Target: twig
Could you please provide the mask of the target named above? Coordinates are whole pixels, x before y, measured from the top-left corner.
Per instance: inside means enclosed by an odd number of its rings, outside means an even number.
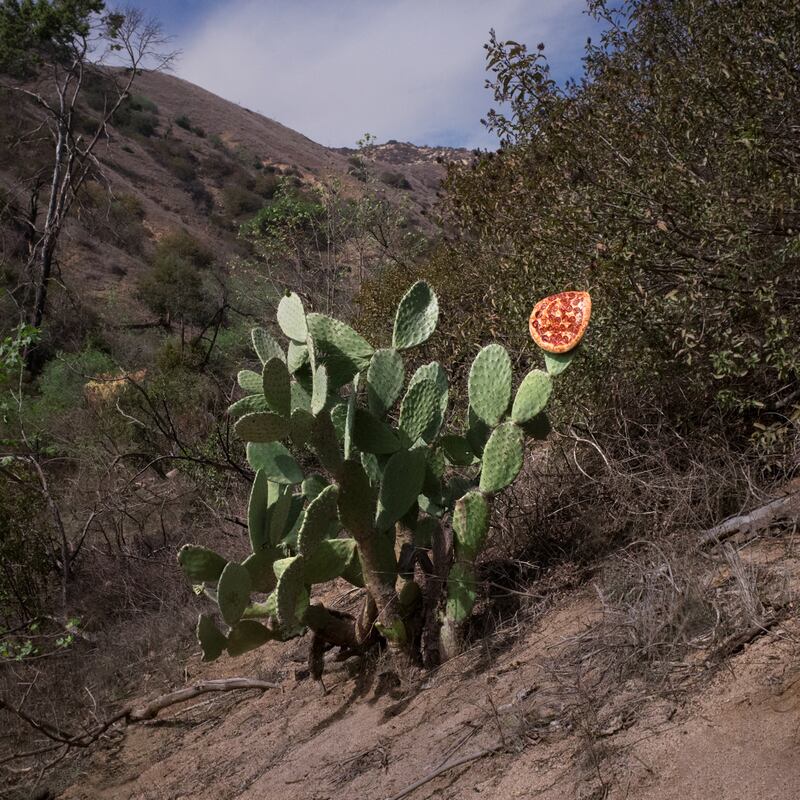
[[[388,800],[400,800],[410,794],[418,788],[450,770],[497,752],[502,749],[501,745],[492,746],[462,757],[450,763],[435,769],[423,777],[387,799]]]
[[[280,684],[249,678],[240,677],[234,678],[200,681],[192,685],[157,698],[138,709],[131,705],[124,708],[91,730],[81,734],[72,734],[62,731],[47,723],[35,719],[0,699],[0,709],[5,709],[12,713],[56,743],[56,745],[37,751],[12,755],[0,764],[59,747],[87,747],[98,739],[117,722],[131,724],[153,719],[165,708],[206,693],[245,689],[258,689],[262,690],[280,688]]]

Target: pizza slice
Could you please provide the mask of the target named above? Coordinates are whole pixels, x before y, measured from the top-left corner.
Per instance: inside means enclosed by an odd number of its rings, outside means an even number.
[[[549,353],[564,353],[570,351],[581,341],[589,322],[592,304],[589,292],[577,291],[565,291],[545,298],[536,304],[529,319],[529,328],[531,336],[538,346]]]

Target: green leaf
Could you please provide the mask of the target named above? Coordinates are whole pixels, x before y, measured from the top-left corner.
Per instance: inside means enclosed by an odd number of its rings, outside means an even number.
[[[268,442],[280,440],[288,435],[289,425],[286,418],[270,412],[249,413],[238,420],[234,427],[236,434],[245,442]]]
[[[281,347],[276,341],[267,331],[260,327],[252,328],[251,335],[252,343],[257,355],[262,363],[262,365],[271,359],[276,357],[282,360],[286,358]]]
[[[286,448],[278,442],[260,443],[250,442],[247,446],[247,459],[251,467],[255,470],[263,470],[265,475],[270,481],[280,484],[290,485],[302,482],[303,476],[302,470]]]
[[[395,320],[393,335],[393,347],[400,349],[405,349],[419,345],[428,339],[435,329],[438,319],[439,308],[437,297],[428,284],[423,281],[418,281],[406,293],[399,304]]]
[[[403,359],[399,352],[394,349],[379,349],[373,355],[366,375],[368,404],[371,412],[378,417],[383,416],[394,404],[401,393],[405,376],[405,369]]]
[[[291,408],[290,377],[284,362],[276,358],[272,358],[263,366],[262,381],[262,389],[268,405],[275,413],[287,418],[290,416]]]
[[[290,339],[302,344],[305,344],[308,333],[306,318],[302,302],[299,296],[292,292],[280,300],[277,310],[277,322],[284,334]]]
[[[250,574],[244,566],[235,562],[229,562],[220,576],[217,588],[217,599],[223,618],[228,625],[234,625],[240,618],[249,602],[249,597],[251,590]]]
[[[552,392],[553,386],[551,378],[546,372],[536,369],[527,374],[520,385],[513,403],[511,416],[515,423],[526,423],[545,409]]]
[[[480,480],[480,490],[485,493],[495,493],[509,485],[516,477],[522,466],[524,454],[524,437],[522,429],[513,422],[507,422],[495,429],[488,441],[484,450]]]
[[[469,376],[468,387],[470,406],[485,423],[493,427],[497,425],[505,414],[511,398],[512,382],[512,367],[510,358],[504,347],[495,343],[483,348],[478,354],[472,365]]]

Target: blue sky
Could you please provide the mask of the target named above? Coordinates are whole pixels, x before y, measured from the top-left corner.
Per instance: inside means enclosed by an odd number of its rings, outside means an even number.
[[[422,144],[493,148],[497,142],[479,124],[492,102],[485,80],[483,44],[493,26],[501,39],[521,40],[532,47],[543,40],[556,80],[580,76],[582,53],[587,36],[598,34],[596,25],[584,12],[584,0],[163,0],[141,0],[138,4],[160,19],[183,54],[175,66],[176,74],[213,92],[292,127],[326,146],[352,146],[365,131],[375,134],[380,142],[392,138]]]

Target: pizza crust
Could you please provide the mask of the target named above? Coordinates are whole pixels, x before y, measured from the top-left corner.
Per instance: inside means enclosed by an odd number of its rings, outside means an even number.
[[[537,303],[534,307],[529,320],[530,335],[539,347],[548,352],[555,353],[564,353],[574,348],[581,340],[589,324],[592,302],[588,292],[578,291],[566,291],[545,298]]]

